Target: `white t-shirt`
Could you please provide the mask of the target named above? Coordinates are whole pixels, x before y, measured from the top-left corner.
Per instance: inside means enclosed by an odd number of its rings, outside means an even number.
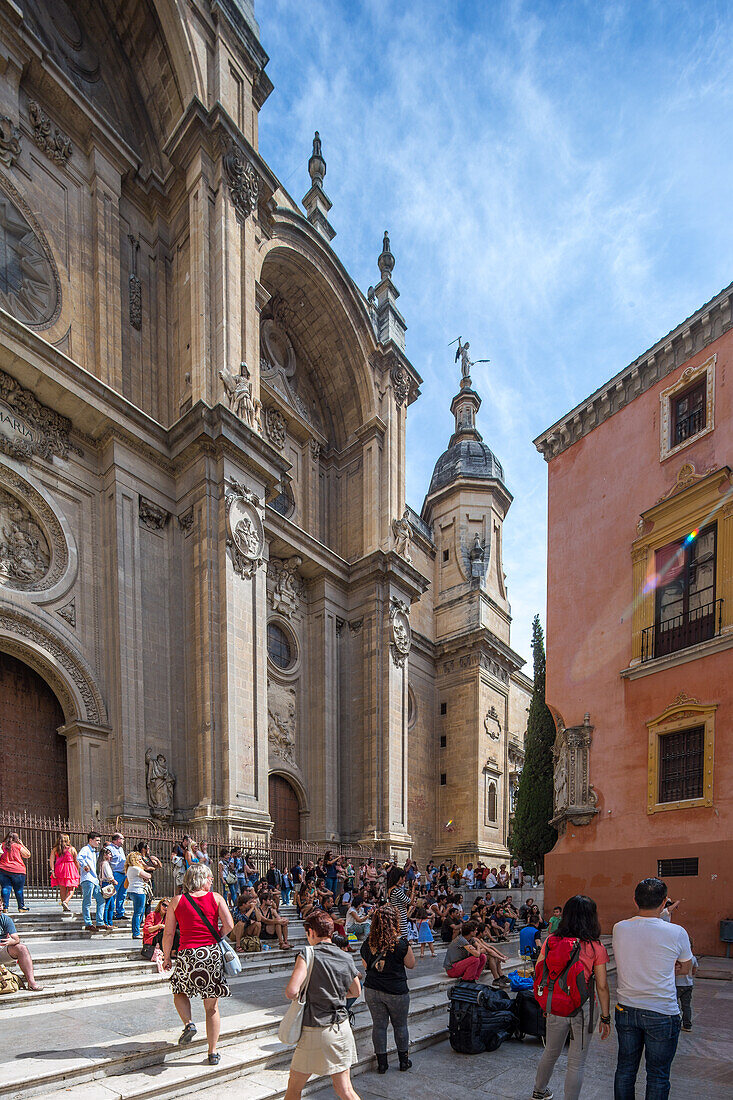
[[[523,869],[521,865],[511,867],[511,879],[515,884],[519,885],[521,878],[523,874]]]
[[[472,886],[474,882],[474,873],[472,869],[466,869],[463,873],[462,877],[466,886]]]
[[[672,1016],[679,1016],[674,965],[676,961],[686,962],[692,959],[692,953],[687,932],[679,925],[668,923],[658,918],[636,916],[616,924],[613,929],[613,948],[617,971],[617,1004]]]
[[[493,888],[497,886],[497,880],[495,876],[490,872],[485,881],[485,886],[488,888]]]
[[[140,876],[141,868],[134,866],[129,866],[126,873],[128,884],[127,891],[131,894],[141,894],[145,892],[144,882]]]

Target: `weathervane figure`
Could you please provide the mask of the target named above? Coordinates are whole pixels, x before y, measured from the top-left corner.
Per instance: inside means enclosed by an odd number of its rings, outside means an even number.
[[[456,342],[458,346],[455,355],[455,363],[461,358],[461,367],[462,379],[470,382],[470,369],[475,363],[470,359],[469,352],[470,345],[468,341],[462,344],[462,338],[460,337],[447,346],[451,346]],[[487,363],[491,360],[485,359],[476,361],[476,363]]]

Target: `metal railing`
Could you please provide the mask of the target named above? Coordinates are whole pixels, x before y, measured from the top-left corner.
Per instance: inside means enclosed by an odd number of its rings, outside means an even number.
[[[691,610],[685,615],[681,615],[665,620],[643,630],[642,635],[641,661],[646,662],[655,658],[685,649],[717,636],[722,631],[722,616],[723,598]]]
[[[31,855],[27,862],[26,891],[30,897],[51,895],[49,856],[59,834],[67,834],[77,851],[87,843],[87,832],[100,832],[104,842],[110,840],[114,833],[122,832],[125,838],[125,850],[128,854],[142,841],[148,842],[150,854],[161,860],[162,867],[154,871],[155,892],[159,896],[171,896],[174,888],[173,866],[171,859],[172,847],[179,843],[185,834],[191,835],[199,844],[206,843],[216,885],[220,886],[217,863],[222,849],[241,848],[261,876],[265,874],[272,859],[280,870],[288,869],[298,862],[316,861],[328,849],[352,862],[357,869],[368,857],[383,861],[390,858],[389,850],[376,847],[368,849],[357,844],[319,843],[271,838],[268,844],[253,842],[245,837],[228,836],[203,828],[165,826],[128,824],[121,818],[101,824],[97,822],[77,822],[0,808],[0,841],[9,832],[16,832]]]
[[[694,409],[686,415],[678,419],[675,424],[675,436],[674,443],[676,445],[698,433],[705,425],[705,408],[704,406]]]

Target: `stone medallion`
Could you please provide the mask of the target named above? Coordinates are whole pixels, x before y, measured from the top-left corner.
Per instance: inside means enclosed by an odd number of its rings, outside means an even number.
[[[409,608],[403,601],[393,598],[391,603],[389,615],[390,623],[390,646],[393,660],[396,666],[402,668],[407,660],[411,645],[411,627],[409,619]]]
[[[50,248],[34,216],[17,190],[9,180],[0,175],[0,306],[25,325],[44,329],[57,321],[61,308],[61,292],[59,276]]]
[[[287,379],[291,379],[295,373],[296,363],[295,353],[291,340],[284,328],[273,319],[267,319],[261,325],[261,356],[265,361],[269,370],[281,370]]]
[[[0,587],[17,591],[36,592],[49,590],[64,576],[69,564],[69,549],[61,524],[44,497],[12,469],[2,466],[0,470]]]
[[[227,545],[231,552],[234,571],[243,577],[252,577],[263,558],[265,541],[261,512],[260,498],[245,486],[233,479],[228,479],[225,500],[227,519]]]

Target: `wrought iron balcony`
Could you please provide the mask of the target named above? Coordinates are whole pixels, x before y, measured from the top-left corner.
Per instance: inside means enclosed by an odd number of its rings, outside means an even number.
[[[702,406],[694,409],[684,416],[678,418],[675,424],[674,439],[674,446],[693,436],[705,427],[705,408]]]
[[[658,623],[642,631],[642,647],[641,658],[643,662],[688,648],[719,635],[722,629],[722,614],[723,598],[697,608],[689,610],[687,614],[676,616]]]

